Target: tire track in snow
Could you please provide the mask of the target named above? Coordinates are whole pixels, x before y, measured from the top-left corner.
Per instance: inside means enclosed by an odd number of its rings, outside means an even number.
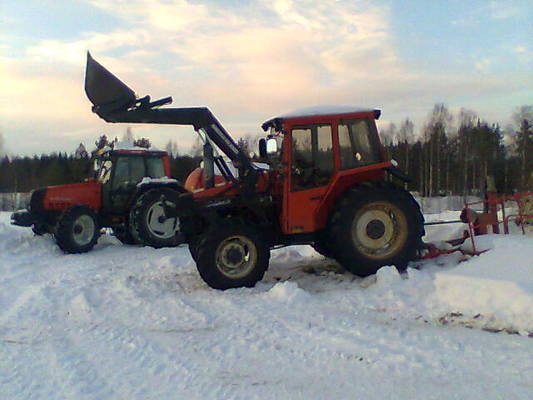
[[[154,398],[172,398],[180,391],[187,394],[194,378],[202,374],[202,367],[189,364],[181,359],[179,351],[171,346],[160,346],[153,339],[153,333],[139,328],[107,324],[95,328],[91,333],[75,340],[78,348],[86,354],[87,360],[108,373],[107,380],[112,383],[119,398],[137,398],[141,399]],[[121,370],[113,367],[117,365],[121,365]],[[172,392],[168,391],[168,387],[172,387]]]
[[[59,389],[65,393],[67,399],[94,399],[117,398],[128,398],[126,397],[116,397],[117,393],[113,388],[114,383],[100,373],[101,365],[93,360],[89,358],[90,351],[80,348],[79,344],[73,339],[74,335],[68,331],[63,331],[64,335],[56,336],[56,340],[49,342],[50,366],[49,370],[51,378],[56,382]]]

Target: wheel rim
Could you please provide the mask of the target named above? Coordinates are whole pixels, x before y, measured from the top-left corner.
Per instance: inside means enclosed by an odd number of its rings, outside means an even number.
[[[351,232],[353,241],[357,249],[368,258],[377,259],[384,259],[396,255],[403,247],[406,241],[408,234],[408,226],[406,216],[398,207],[391,203],[387,202],[374,202],[367,205],[357,212],[353,220]]]
[[[236,279],[244,277],[254,268],[257,262],[257,249],[255,245],[251,240],[244,236],[236,235],[227,238],[220,243],[216,251],[216,265],[220,272],[229,278]]]
[[[160,239],[169,239],[175,236],[176,232],[180,230],[179,218],[166,218],[164,208],[162,202],[155,202],[149,209],[146,215],[146,224],[149,231],[152,235]]]
[[[84,214],[79,216],[74,222],[73,227],[73,238],[77,245],[82,246],[89,244],[93,239],[96,227],[95,223],[92,217]]]

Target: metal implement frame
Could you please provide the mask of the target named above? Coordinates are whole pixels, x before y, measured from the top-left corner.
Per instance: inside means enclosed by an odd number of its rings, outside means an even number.
[[[487,250],[478,251],[474,237],[490,233],[501,234],[500,227],[503,227],[503,234],[509,234],[509,224],[512,220],[520,227],[523,235],[527,234],[526,233],[525,225],[529,223],[533,224],[533,212],[527,209],[528,199],[533,203],[533,192],[526,191],[504,196],[499,196],[493,191],[488,191],[485,199],[478,201],[465,203],[460,220],[431,222],[424,225],[432,225],[458,223],[465,223],[469,225],[462,238],[451,239],[446,242],[452,245],[457,246],[463,244],[467,239],[471,241],[472,251],[466,251],[458,247],[444,250],[438,249],[436,245],[430,243],[426,244],[426,253],[419,259],[431,259],[439,256],[456,252],[460,252],[464,255],[480,255]],[[508,202],[515,202],[517,207],[517,213],[510,214],[506,214],[505,205]],[[481,213],[472,209],[477,205],[482,205],[485,211]]]

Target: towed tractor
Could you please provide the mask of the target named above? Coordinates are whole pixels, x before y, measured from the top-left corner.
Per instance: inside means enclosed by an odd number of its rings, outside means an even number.
[[[164,213],[161,197],[185,192],[184,188],[175,180],[170,178],[170,166],[168,154],[162,151],[139,148],[112,149],[107,147],[97,152],[94,159],[94,177],[79,183],[60,185],[36,189],[31,194],[28,210],[20,210],[12,214],[10,223],[20,226],[32,227],[33,232],[38,235],[49,233],[53,235],[59,247],[67,253],[82,253],[91,250],[96,243],[100,234],[101,228],[111,228],[115,236],[124,244],[143,244],[155,247],[174,246],[183,242],[179,227],[179,221],[175,218],[162,218]]]
[[[405,268],[423,246],[424,220],[417,202],[402,186],[407,177],[387,157],[379,138],[376,122],[380,115],[380,110],[349,107],[336,107],[305,110],[269,119],[262,126],[268,135],[259,141],[259,157],[268,167],[262,168],[244,153],[207,107],[181,108],[162,107],[172,101],[170,97],[152,102],[149,96],[138,98],[132,90],[88,54],[86,71],[85,90],[93,105],[92,111],[109,123],[137,123],[191,125],[203,141],[203,168],[192,172],[186,183],[187,193],[166,193],[160,199],[162,207],[162,219],[176,219],[202,279],[212,288],[221,289],[253,286],[262,279],[269,264],[270,250],[277,247],[298,244],[312,245],[319,253],[336,260],[346,269],[359,276],[371,275],[384,265],[394,265],[400,270]]]

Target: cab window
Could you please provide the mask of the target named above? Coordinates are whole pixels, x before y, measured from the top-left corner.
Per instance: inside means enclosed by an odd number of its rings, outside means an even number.
[[[128,157],[129,165],[130,182],[135,184],[141,181],[146,175],[146,171],[144,161],[144,157],[140,156],[135,156],[133,157]]]
[[[145,166],[143,157],[131,156],[126,157],[121,157],[117,159],[113,181],[113,187],[117,188],[130,186],[139,183],[145,175]]]
[[[158,157],[149,157],[146,159],[147,175],[148,177],[155,178],[161,178],[165,176],[165,172],[162,158]]]
[[[303,190],[315,187],[326,185],[333,174],[334,166],[332,143],[332,130],[330,125],[315,125],[296,127],[292,130],[292,186],[293,190]]]
[[[380,158],[378,144],[375,139],[373,130],[373,126],[367,118],[358,120],[343,122],[338,125],[341,165],[341,169],[349,169],[380,162]]]

